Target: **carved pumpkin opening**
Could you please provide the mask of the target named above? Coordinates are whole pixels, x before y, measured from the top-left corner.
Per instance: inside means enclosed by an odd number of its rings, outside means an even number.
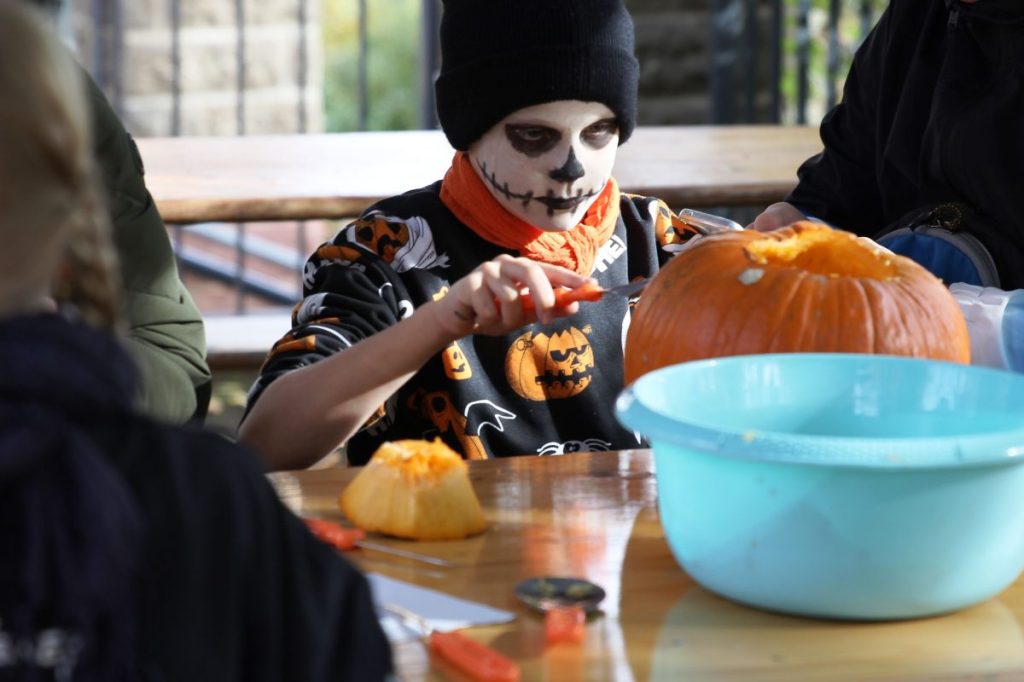
[[[831,277],[844,277],[865,278],[883,281],[898,276],[898,269],[891,254],[863,243],[853,234],[836,231],[823,226],[822,229],[801,231],[779,240],[768,237],[749,243],[745,249],[749,257],[759,265],[791,266],[810,273]]]

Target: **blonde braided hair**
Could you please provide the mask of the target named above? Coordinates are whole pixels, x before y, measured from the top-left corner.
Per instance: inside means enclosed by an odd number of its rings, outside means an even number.
[[[19,312],[19,307],[47,292],[60,304],[72,304],[87,323],[112,329],[119,324],[119,270],[110,235],[109,218],[102,201],[94,165],[88,106],[80,70],[46,23],[41,11],[24,6],[19,0],[0,0],[0,239],[6,247],[0,250],[0,313]]]
[[[58,272],[54,285],[54,297],[59,304],[74,306],[83,320],[95,326],[121,331],[121,286],[119,261],[111,242],[109,219],[98,188],[94,185],[83,194],[81,207],[75,216],[67,235],[63,266]]]

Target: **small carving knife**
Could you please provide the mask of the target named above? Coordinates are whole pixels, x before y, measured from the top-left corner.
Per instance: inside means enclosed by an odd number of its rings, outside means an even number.
[[[405,626],[424,639],[430,651],[474,682],[518,682],[521,678],[519,665],[491,647],[480,643],[456,631],[443,632],[433,629],[428,621],[417,613],[395,604],[383,604],[378,607],[386,613],[398,617]]]
[[[345,527],[333,522],[305,516],[304,521],[309,529],[317,538],[341,551],[349,551],[356,548],[383,553],[432,565],[447,568],[460,565],[455,562],[394,547],[384,544],[365,540],[365,533],[361,529]]]
[[[575,289],[560,289],[555,292],[555,307],[563,307],[575,301],[588,301],[592,302],[601,300],[606,295],[629,297],[639,294],[649,283],[650,278],[643,278],[609,289],[605,289],[597,284],[586,284]],[[524,311],[530,311],[534,308],[532,298],[529,293],[524,293],[521,298]]]
[[[555,292],[555,305],[561,307],[575,301],[597,301],[608,295],[631,297],[640,293],[650,281],[649,277],[635,280],[627,284],[608,289],[604,289],[596,284],[589,284],[573,289],[560,289]],[[723,217],[690,209],[684,209],[679,212],[680,218],[697,231],[699,235],[704,236],[725,232],[739,231],[744,228],[738,223]],[[530,311],[534,309],[533,301],[529,293],[524,293],[521,298],[524,311]]]

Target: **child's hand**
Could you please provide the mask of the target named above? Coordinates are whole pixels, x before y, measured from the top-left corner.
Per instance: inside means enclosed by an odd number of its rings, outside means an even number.
[[[453,284],[449,291],[436,305],[437,319],[444,329],[457,337],[473,333],[497,335],[507,333],[537,319],[545,323],[556,317],[574,314],[578,309],[578,302],[556,308],[554,289],[560,287],[577,288],[592,280],[564,268],[527,259],[502,255],[480,265],[473,271]],[[535,303],[532,310],[524,311],[520,295],[527,290]]]

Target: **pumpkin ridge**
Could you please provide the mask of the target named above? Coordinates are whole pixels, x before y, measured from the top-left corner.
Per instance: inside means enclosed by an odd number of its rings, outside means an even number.
[[[924,329],[920,322],[922,312],[927,314],[927,310],[920,306],[914,291],[914,287],[906,287],[902,281],[896,285],[904,299],[904,305],[900,307],[900,320],[908,337],[915,340],[915,346],[912,350],[913,355],[923,354],[924,350],[930,346]]]
[[[860,279],[857,279],[852,282],[851,293],[859,296],[861,303],[861,307],[870,312],[864,316],[864,321],[865,327],[862,331],[863,333],[862,342],[865,347],[871,349],[872,352],[877,352],[878,344],[874,314],[873,310],[867,305],[868,299],[864,281]]]
[[[794,298],[799,303],[799,324],[792,324],[793,313],[784,316],[785,321],[784,328],[788,327],[793,329],[794,333],[787,338],[788,343],[785,348],[780,348],[779,352],[792,352],[808,344],[814,347],[824,350],[832,350],[820,345],[822,341],[820,334],[821,329],[824,325],[820,322],[821,304],[819,274],[805,270],[800,273],[799,287]]]
[[[861,315],[846,306],[840,294],[843,288],[840,283],[858,278],[848,278],[841,277],[834,278],[829,289],[819,286],[815,292],[821,312],[817,314],[813,327],[816,334],[816,343],[822,344],[829,352],[843,352],[845,335],[840,332],[844,328],[843,319],[852,315],[856,315],[859,322]],[[848,325],[854,327],[859,325]]]
[[[934,301],[926,300],[924,291],[912,287],[908,287],[904,284],[907,296],[916,308],[918,314],[911,316],[914,321],[916,338],[919,338],[923,340],[922,356],[932,352],[934,335],[930,329],[924,328],[922,321],[935,312],[932,308],[934,307]],[[953,329],[946,328],[942,330],[946,334],[953,333]]]
[[[767,352],[783,352],[787,349],[785,336],[787,329],[787,325],[792,319],[791,315],[776,315],[774,328],[767,337]],[[806,273],[798,272],[792,281],[784,280],[785,283],[790,285],[787,297],[779,308],[784,311],[792,311],[797,296],[806,280]]]

